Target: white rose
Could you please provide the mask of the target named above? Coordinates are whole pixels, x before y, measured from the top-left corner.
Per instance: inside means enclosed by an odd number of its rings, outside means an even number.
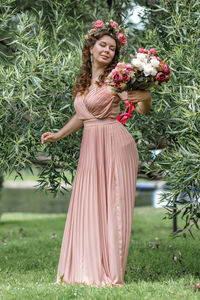
[[[157,68],[160,64],[160,62],[156,59],[152,58],[150,62],[152,66],[153,67]]]
[[[150,75],[151,67],[147,66],[145,66],[144,70],[144,74],[145,76],[149,76]]]
[[[153,67],[152,66],[151,75],[154,76],[156,75],[158,71]]]
[[[151,64],[146,64],[144,67],[144,72],[145,76],[153,75],[154,77],[157,73],[157,70],[154,68],[153,68]]]
[[[136,67],[138,70],[142,71],[144,69],[144,65],[142,61],[138,59],[132,59],[131,61],[132,65]]]
[[[138,59],[144,62],[147,61],[147,58],[145,54],[143,53],[137,53],[136,55],[137,59]]]

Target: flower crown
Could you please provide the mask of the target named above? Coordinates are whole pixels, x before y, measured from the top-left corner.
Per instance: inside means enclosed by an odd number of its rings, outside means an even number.
[[[119,40],[121,47],[124,47],[126,45],[127,41],[127,39],[124,33],[125,33],[125,29],[118,25],[118,23],[112,20],[109,22],[104,23],[102,20],[98,20],[95,22],[93,22],[94,28],[90,29],[88,33],[85,37],[87,39],[91,37],[92,36],[98,36],[98,34],[102,31],[107,31],[112,35],[110,36],[114,36]]]

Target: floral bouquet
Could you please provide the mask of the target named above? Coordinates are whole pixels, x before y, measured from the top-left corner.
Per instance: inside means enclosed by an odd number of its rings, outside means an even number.
[[[131,54],[131,64],[127,64],[124,62],[119,62],[115,68],[110,73],[105,80],[105,84],[107,85],[111,92],[116,92],[120,93],[124,91],[128,91],[140,89],[141,90],[150,90],[151,88],[160,89],[161,84],[170,80],[169,76],[172,71],[171,70],[165,61],[161,61],[160,57],[156,56],[156,51],[153,47],[150,50],[139,48],[135,58]],[[133,110],[133,103],[129,102],[125,104],[127,107],[124,113],[119,116],[117,120],[125,124],[127,119],[131,117],[131,113]],[[127,113],[126,111],[129,106],[129,112]],[[122,101],[127,101],[127,99]],[[123,118],[120,120],[121,116]]]

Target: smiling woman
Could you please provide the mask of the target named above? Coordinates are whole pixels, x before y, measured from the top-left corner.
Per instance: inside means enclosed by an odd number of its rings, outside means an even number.
[[[134,207],[138,166],[139,159],[135,141],[125,127],[116,120],[120,110],[120,96],[116,94],[110,94],[107,90],[104,82],[105,78],[118,62],[120,48],[125,44],[126,38],[116,22],[112,21],[105,23],[99,20],[94,23],[95,28],[91,30],[86,38],[82,56],[83,63],[77,83],[74,89],[75,100],[74,105],[76,112],[75,116],[57,133],[43,133],[42,142],[57,140],[66,136],[84,126],[79,161],[70,201],[63,237],[58,268],[56,284],[68,284],[75,283],[96,286],[119,286],[124,284],[124,276],[129,246]],[[137,101],[143,101],[146,97],[146,93],[137,91],[137,95],[134,96]]]
[[[73,92],[73,95],[76,96],[78,92],[82,94],[87,94],[90,89],[93,85],[99,86],[99,87],[103,85],[106,77],[109,73],[116,65],[118,61],[119,57],[120,50],[122,46],[120,42],[115,35],[113,36],[109,31],[104,29],[98,33],[98,36],[91,35],[87,40],[86,38],[85,44],[83,48],[83,52],[82,57],[83,63],[80,74],[78,76],[78,80]]]
[[[110,63],[114,57],[115,53],[116,45],[116,43],[114,39],[107,35],[106,35],[102,37],[101,37],[93,47],[91,47],[90,52],[93,56],[94,62],[95,64],[95,60],[96,60],[101,63],[101,59],[106,60],[106,63]],[[100,58],[100,62],[99,60]]]

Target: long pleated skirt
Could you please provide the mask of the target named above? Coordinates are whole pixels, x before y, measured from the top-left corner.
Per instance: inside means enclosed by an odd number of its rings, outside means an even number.
[[[124,277],[130,240],[130,236],[133,218],[136,186],[136,182],[138,167],[138,153],[135,142],[131,135],[123,125],[116,120],[106,119],[102,120],[91,120],[85,121],[78,165],[73,187],[65,225],[60,254],[56,284],[84,284],[94,286],[115,286],[124,284]]]

